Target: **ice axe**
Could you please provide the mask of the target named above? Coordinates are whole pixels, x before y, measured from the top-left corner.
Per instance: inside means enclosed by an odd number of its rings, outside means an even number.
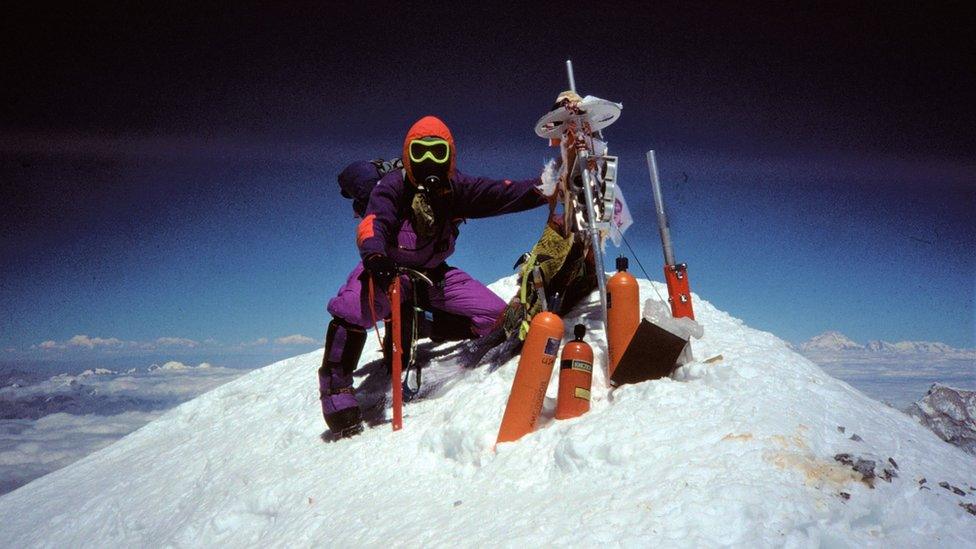
[[[400,277],[396,276],[391,283],[388,293],[391,309],[392,370],[391,377],[393,407],[392,430],[397,431],[402,429],[402,409],[403,405],[402,374],[402,359],[403,353],[401,331],[402,327],[401,308],[401,288]],[[407,267],[397,267],[398,273],[407,275],[416,280],[422,280],[433,288],[433,283],[430,278],[418,271]]]

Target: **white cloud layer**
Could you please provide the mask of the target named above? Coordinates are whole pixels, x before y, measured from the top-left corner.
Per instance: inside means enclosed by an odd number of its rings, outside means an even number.
[[[60,413],[51,414],[37,420],[0,420],[0,494],[6,493],[36,478],[70,464],[112,443],[161,415],[162,411],[130,411],[111,416],[79,415]]]
[[[124,344],[122,341],[116,338],[108,338],[92,337],[82,334],[80,335],[76,335],[66,342],[66,346],[81,347],[85,347],[89,349],[93,349],[96,347],[120,347]]]
[[[312,338],[299,334],[286,336],[275,339],[275,343],[279,345],[309,345],[318,344],[318,341]]]
[[[15,375],[0,375],[0,494],[8,492],[38,477],[65,466],[108,445],[159,416],[167,410],[244,374],[246,370],[213,367],[208,363],[190,366],[174,360],[161,365],[154,365],[145,370],[114,371],[102,368],[90,369],[77,375],[61,374],[39,381],[26,383]]]
[[[202,343],[193,339],[181,337],[159,337],[153,340],[145,341],[126,341],[113,337],[109,338],[93,337],[80,333],[65,341],[47,340],[31,346],[31,349],[44,351],[63,350],[95,350],[99,349],[112,350],[128,349],[134,351],[151,351],[163,348],[178,348],[195,349],[206,347],[221,348],[220,343],[210,337]],[[267,338],[262,338],[263,343],[267,343]]]
[[[174,346],[195,348],[200,345],[197,341],[188,338],[170,337],[161,337],[156,339],[156,344],[162,346]]]

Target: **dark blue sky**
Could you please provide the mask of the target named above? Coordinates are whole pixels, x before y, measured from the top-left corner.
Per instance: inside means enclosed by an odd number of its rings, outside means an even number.
[[[693,290],[748,323],[794,341],[836,328],[856,339],[927,339],[974,347],[976,179],[974,175],[972,15],[961,10],[840,4],[740,8],[681,2],[577,8],[565,3],[518,9],[419,7],[242,6],[228,9],[18,8],[0,23],[0,60],[6,83],[0,94],[0,175],[2,179],[0,347],[8,358],[73,357],[99,352],[214,356],[287,356],[296,340],[273,341],[296,333],[320,340],[328,319],[324,305],[356,261],[351,210],[336,192],[335,175],[350,160],[396,154],[408,125],[424,114],[439,114],[456,133],[460,167],[470,173],[511,177],[533,176],[551,152],[530,128],[565,85],[563,59],[573,57],[580,91],[624,103],[622,119],[606,132],[612,150],[621,156],[622,185],[640,224],[627,234],[652,276],[658,277],[661,261],[642,153],[658,149],[678,258],[689,263]],[[453,263],[487,282],[506,275],[514,258],[534,241],[545,219],[541,211],[465,225]],[[78,333],[102,342],[66,345]],[[29,349],[48,340],[51,350]]]

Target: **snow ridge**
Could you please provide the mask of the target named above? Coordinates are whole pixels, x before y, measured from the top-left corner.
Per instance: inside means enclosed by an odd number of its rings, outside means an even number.
[[[493,446],[517,364],[517,357],[495,370],[465,367],[463,345],[423,346],[432,363],[424,375],[434,387],[425,399],[406,404],[403,431],[391,433],[385,404],[388,382],[372,335],[355,376],[364,412],[375,424],[359,437],[324,444],[315,379],[322,351],[294,357],[252,372],[176,408],[113,445],[0,498],[0,536],[11,546],[187,545],[192,546],[497,546],[607,544],[634,546],[802,545],[971,547],[976,535],[976,518],[965,505],[976,506],[976,460],[908,417],[835,380],[772,334],[754,330],[695,295],[696,314],[706,334],[693,342],[696,359],[670,378],[607,390],[605,383],[605,335],[599,328],[596,295],[565,320],[568,336],[576,322],[586,323],[595,358],[591,412],[573,420],[553,420],[558,369],[553,374],[538,430],[516,442]],[[873,462],[897,469],[897,477],[868,479],[863,464]],[[513,277],[492,285],[503,298],[515,293]],[[642,297],[655,296],[650,282],[641,281]]]

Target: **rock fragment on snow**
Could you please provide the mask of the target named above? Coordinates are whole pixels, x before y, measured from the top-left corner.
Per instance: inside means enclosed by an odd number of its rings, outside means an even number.
[[[840,492],[838,495],[843,499],[845,500],[849,500],[851,496],[851,494],[846,492]]]
[[[939,483],[939,486],[960,496],[965,496],[966,494],[965,492],[957,487],[951,485],[947,482],[944,481]]]
[[[930,388],[924,397],[910,406],[906,413],[915,417],[924,425],[936,433],[939,437],[971,454],[976,455],[976,391],[969,391],[958,389],[935,382]]]
[[[866,483],[869,487],[874,487],[874,479],[879,478],[890,483],[892,479],[899,477],[895,467],[885,467],[876,472],[876,470],[881,462],[881,458],[872,455],[860,456],[855,456],[849,453],[839,453],[834,456],[834,460],[844,465],[848,466],[861,475],[861,480]],[[923,478],[918,481],[920,486],[927,481]],[[890,458],[888,458],[890,463],[894,461]]]
[[[896,469],[900,468],[893,458],[889,457],[888,460],[889,463]]]
[[[850,437],[850,440],[857,442],[862,442],[863,440],[860,436],[855,433]]]
[[[846,429],[844,426],[837,426],[837,430],[841,433],[845,433]]]
[[[839,453],[834,456],[835,461],[845,465],[853,466],[854,462],[851,455],[847,453]]]
[[[869,481],[875,477],[875,461],[858,458],[853,466],[854,470],[860,473],[864,478],[864,480]]]
[[[976,504],[970,503],[966,503],[962,502],[958,504],[969,513],[975,516],[976,516]]]

